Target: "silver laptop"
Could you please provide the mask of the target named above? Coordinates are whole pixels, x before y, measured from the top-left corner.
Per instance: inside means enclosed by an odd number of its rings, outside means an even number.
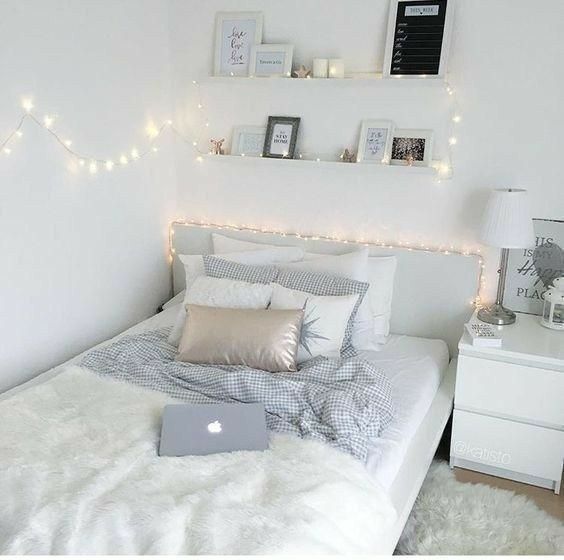
[[[264,405],[260,404],[215,404],[203,405],[176,404],[164,406],[159,452],[160,456],[204,455],[239,450],[264,450],[268,448],[268,441]]]

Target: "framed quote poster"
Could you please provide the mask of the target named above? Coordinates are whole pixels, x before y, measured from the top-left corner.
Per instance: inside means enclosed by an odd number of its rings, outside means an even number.
[[[504,304],[514,311],[538,315],[542,315],[543,303],[543,294],[552,284],[553,280],[564,275],[564,221],[541,219],[533,219],[536,242],[536,247],[527,249],[513,249],[509,251],[509,255],[504,296]]]
[[[269,158],[284,158],[293,159],[295,154],[296,145],[298,132],[301,118],[297,117],[269,116],[263,152],[263,156]]]
[[[254,77],[291,77],[293,50],[293,45],[277,44],[269,44],[267,45],[252,45],[251,50],[250,59],[249,76]]]
[[[238,126],[233,129],[232,145],[231,154],[233,155],[257,157],[262,155],[266,133],[266,127],[250,126]]]
[[[251,51],[251,47],[256,44],[260,44],[262,40],[263,15],[258,12],[219,12],[216,17],[214,76],[248,76]]]
[[[394,125],[392,121],[386,120],[364,120],[362,124],[359,143],[357,161],[360,163],[367,163],[386,164],[390,162],[393,133]]]

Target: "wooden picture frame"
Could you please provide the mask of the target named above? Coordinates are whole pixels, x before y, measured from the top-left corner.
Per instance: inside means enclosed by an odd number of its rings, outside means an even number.
[[[261,45],[252,45],[250,54],[249,77],[291,77],[294,45],[284,44],[261,44]]]
[[[283,159],[293,159],[295,155],[296,144],[299,127],[301,119],[299,117],[269,116],[263,152],[263,157]]]
[[[259,12],[219,12],[216,15],[215,38],[214,76],[248,76],[251,50],[251,46],[262,43],[263,14]]]

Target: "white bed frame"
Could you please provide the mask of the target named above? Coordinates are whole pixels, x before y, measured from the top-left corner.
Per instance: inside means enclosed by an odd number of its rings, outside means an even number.
[[[400,248],[392,249],[369,245],[371,256],[396,254],[398,261],[392,310],[392,332],[428,338],[438,338],[446,341],[453,357],[456,353],[457,343],[463,329],[463,325],[471,315],[479,284],[481,262],[478,256],[438,252],[418,251]],[[393,553],[434,456],[452,410],[454,395],[456,360],[452,360],[432,403],[410,444],[401,467],[389,490],[389,494],[398,514],[398,519],[382,543],[380,554],[389,554]],[[233,230],[226,231],[221,227],[174,223],[171,240],[174,257],[173,262],[173,285],[175,294],[184,288],[184,269],[176,255],[213,253],[211,234],[215,232],[239,239],[277,245],[300,246],[310,252],[330,254],[341,254],[354,250],[355,244],[323,240],[307,240],[272,234]]]

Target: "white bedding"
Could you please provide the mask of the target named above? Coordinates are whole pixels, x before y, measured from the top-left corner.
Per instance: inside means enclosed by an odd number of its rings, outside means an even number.
[[[361,353],[362,357],[383,368],[392,382],[396,408],[396,417],[380,438],[373,441],[367,462],[367,468],[373,477],[386,489],[391,486],[400,467],[410,442],[427,411],[433,399],[448,365],[449,358],[446,344],[442,341],[399,335],[390,335],[386,344],[379,352],[369,351]],[[176,305],[138,324],[103,344],[108,344],[126,334],[132,334],[173,325],[180,306]],[[80,361],[82,354],[66,363],[49,370],[26,383],[0,395],[0,401],[26,388],[48,380],[64,370],[66,366]]]

